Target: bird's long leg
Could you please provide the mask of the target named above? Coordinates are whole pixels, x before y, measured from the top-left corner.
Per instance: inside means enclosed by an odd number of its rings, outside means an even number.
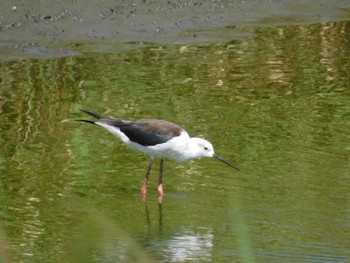
[[[147,185],[149,177],[150,172],[153,164],[153,158],[150,158],[148,167],[145,177],[144,182],[141,188],[141,193],[142,195],[146,195],[147,189]]]
[[[163,165],[164,161],[162,158],[160,161],[160,171],[159,175],[158,188],[158,194],[159,196],[163,196],[162,180],[163,174]]]

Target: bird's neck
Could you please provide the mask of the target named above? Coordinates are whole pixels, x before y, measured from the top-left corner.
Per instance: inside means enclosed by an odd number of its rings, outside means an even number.
[[[185,156],[186,160],[190,160],[194,159],[199,158],[197,151],[197,143],[195,142],[196,138],[192,138],[187,142],[186,147]]]

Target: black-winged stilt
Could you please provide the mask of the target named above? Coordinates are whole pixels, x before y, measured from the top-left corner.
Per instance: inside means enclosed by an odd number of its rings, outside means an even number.
[[[239,169],[214,153],[213,145],[209,141],[199,138],[191,138],[185,130],[178,126],[170,122],[163,120],[143,120],[129,121],[105,117],[85,110],[81,111],[97,119],[97,121],[83,120],[78,120],[97,125],[106,129],[125,143],[128,147],[141,151],[149,156],[150,160],[143,184],[141,188],[141,193],[145,196],[147,189],[147,184],[152,166],[155,158],[160,158],[160,169],[158,185],[158,195],[162,197],[163,193],[162,182],[164,158],[169,158],[181,162],[203,157],[212,157],[239,171]]]

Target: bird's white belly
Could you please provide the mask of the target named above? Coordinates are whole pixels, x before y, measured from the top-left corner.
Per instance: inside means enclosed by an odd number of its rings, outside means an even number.
[[[143,146],[139,144],[129,140],[129,139],[125,134],[120,131],[120,129],[100,122],[95,123],[107,129],[111,133],[121,140],[129,147],[133,149],[139,150],[150,156],[152,158],[166,158],[173,159],[180,162],[188,161],[190,158],[186,154],[187,144],[190,138],[186,131],[181,132],[180,136],[175,137],[168,141],[164,143],[151,146]]]
[[[140,150],[154,158],[167,158],[175,160],[179,162],[182,162],[187,161],[190,159],[186,154],[186,146],[189,139],[190,138],[186,132],[184,132],[179,136],[174,138],[164,143],[155,145],[153,146],[141,146],[137,144],[133,143],[135,145],[129,145],[133,148]]]

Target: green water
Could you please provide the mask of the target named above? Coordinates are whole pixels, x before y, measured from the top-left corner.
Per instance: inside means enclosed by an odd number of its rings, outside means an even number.
[[[0,63],[0,250],[1,262],[348,262],[349,258],[350,114],[350,23],[338,23],[253,29],[250,35],[240,41],[202,46],[171,46],[145,45],[122,53],[106,54],[91,54],[47,60],[19,60]],[[155,163],[150,179],[147,200],[142,203],[139,192],[148,163],[147,157],[126,147],[111,135],[98,127],[68,120],[84,118],[81,108],[124,119],[157,118],[170,120],[182,126],[193,136],[206,138],[212,142],[217,153],[242,169],[239,173],[213,159],[202,159],[187,163],[165,160],[164,188],[165,194],[162,204],[158,204],[156,187],[159,161]]]

